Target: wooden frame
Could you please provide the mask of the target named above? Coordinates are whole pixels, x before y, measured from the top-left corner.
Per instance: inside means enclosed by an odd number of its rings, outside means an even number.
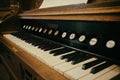
[[[58,20],[78,20],[93,21],[120,21],[120,1],[115,1],[111,2],[102,3],[86,4],[82,4],[70,5],[66,6],[54,7],[41,9],[37,9],[28,11],[26,11],[18,15],[20,18],[21,19],[45,19],[49,20],[47,19]]]

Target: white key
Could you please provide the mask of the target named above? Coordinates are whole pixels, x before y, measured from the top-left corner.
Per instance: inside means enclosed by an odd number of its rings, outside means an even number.
[[[109,80],[118,75],[119,73],[120,75],[120,67],[117,67],[112,70],[108,72],[103,75],[96,78],[95,80]]]
[[[72,65],[71,62],[65,62],[65,63],[54,66],[54,69],[62,74],[66,71],[67,71],[76,67],[82,65],[87,62],[90,62],[96,60],[96,58],[93,58],[89,59],[85,61],[79,63],[75,65]]]
[[[84,70],[82,69],[82,65],[81,65],[68,71],[64,73],[65,76],[72,80],[76,80],[79,79],[79,78],[89,74],[92,68],[96,66],[98,65],[96,65],[88,69]],[[101,62],[103,63],[97,64],[99,65],[104,63],[106,62]]]
[[[35,57],[43,62],[44,62],[44,58],[49,57],[53,56],[52,55],[48,53],[52,50],[46,51],[44,51],[39,48],[35,47],[35,46],[30,44],[30,43],[25,42],[25,41],[18,38],[10,34],[5,35],[3,36],[7,38],[20,47],[24,50],[31,54],[31,55]],[[54,50],[61,49],[65,47],[58,47],[60,48],[51,49]]]
[[[5,37],[12,41],[12,42],[19,46],[19,47],[21,47],[23,50],[27,51],[30,54],[41,60],[41,56],[42,58],[50,55],[49,54],[46,54],[47,52],[45,53],[43,50],[37,49],[30,44],[27,43],[25,41],[21,40],[21,39],[17,38],[14,36],[13,35],[5,35]],[[49,52],[49,51],[48,52]]]
[[[70,54],[76,51],[70,51],[72,52],[65,53],[58,56],[53,56],[45,58],[44,59],[45,63],[51,67],[52,67],[58,64],[66,62],[64,61],[66,60],[61,60],[60,57],[67,54]]]
[[[49,57],[44,59],[45,63],[46,64],[50,66],[51,67],[52,67],[58,64],[65,62],[65,60],[61,60],[58,58],[51,56],[53,57]]]
[[[50,51],[43,51],[43,53],[37,55],[36,57],[39,57],[39,61],[40,59],[42,62],[46,62],[45,61],[46,58],[50,58],[53,57],[53,54],[49,54]],[[61,47],[62,48],[51,49],[53,50],[57,50],[63,48]],[[39,54],[39,51],[38,52]]]
[[[79,78],[79,80],[91,80],[89,79],[93,80],[99,76],[101,76],[105,74],[106,72],[110,71],[118,66],[115,65],[113,65],[109,67],[95,74],[90,73],[87,75]],[[104,79],[99,79],[102,80]],[[107,78],[106,80],[108,80]]]
[[[10,34],[5,35],[3,36],[5,37],[17,45],[21,48],[26,51],[30,54],[43,62],[44,62],[44,58],[52,56],[51,54],[48,53],[51,51],[51,50],[47,51],[44,51],[39,48],[35,47],[35,46],[30,44],[30,43],[25,42],[25,41],[18,38]],[[64,48],[65,47],[58,47],[60,48],[51,49],[54,50],[56,50]]]

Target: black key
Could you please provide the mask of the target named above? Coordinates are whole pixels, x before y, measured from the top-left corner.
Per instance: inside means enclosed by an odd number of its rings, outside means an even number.
[[[120,74],[118,74],[118,75],[114,77],[111,79],[109,80],[120,80]]]
[[[102,60],[96,59],[98,60],[93,61],[83,64],[82,69],[86,70],[87,69],[100,63],[104,61]]]
[[[80,55],[80,52],[75,52],[74,55],[67,57],[66,61],[68,61],[66,62],[72,61]]]
[[[47,45],[47,43],[45,42],[40,43],[38,44],[39,48],[44,49]]]
[[[46,43],[43,49],[45,51],[57,48],[61,47],[63,47],[57,44],[56,45],[51,43],[47,44]]]
[[[80,57],[79,59],[72,61],[73,66],[74,65],[86,60],[92,58],[92,56],[82,56],[84,57]]]
[[[68,48],[66,49],[60,50],[59,52],[55,52],[54,55],[55,56],[63,54],[69,52],[73,51],[74,50]]]
[[[48,47],[42,50],[47,51],[53,49],[63,47],[59,45],[58,47],[57,45],[55,46]]]
[[[69,56],[66,60],[66,62],[72,61],[74,58],[75,56],[76,58],[77,54],[75,52],[73,56]]]
[[[54,53],[54,55],[57,55],[65,53],[72,51],[73,51],[73,50],[69,48],[66,48],[62,49]]]
[[[112,65],[112,64],[107,62],[105,63],[104,63],[93,68],[92,67],[91,73],[95,74],[96,73]]]
[[[43,44],[39,47],[44,50],[45,49],[51,45],[44,43],[46,44]]]
[[[76,54],[72,53],[70,54],[69,54],[61,56],[61,59],[65,59],[71,57],[69,56],[74,56]]]
[[[69,48],[61,48],[63,49],[54,50],[50,51],[50,54],[59,53],[62,51],[64,51],[68,49]]]

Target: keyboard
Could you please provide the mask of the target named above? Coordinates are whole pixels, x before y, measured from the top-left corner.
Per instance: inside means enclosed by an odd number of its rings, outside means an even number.
[[[25,32],[15,32],[17,33],[8,34],[4,34],[3,36],[18,46],[22,49],[29,53],[29,54],[42,62],[58,72],[64,76],[71,80],[119,80],[120,78],[120,67],[117,65],[109,61],[107,61],[101,58],[97,57],[93,55],[87,54],[86,52],[77,50],[77,49],[61,44],[45,38],[43,37],[39,37],[35,35]]]

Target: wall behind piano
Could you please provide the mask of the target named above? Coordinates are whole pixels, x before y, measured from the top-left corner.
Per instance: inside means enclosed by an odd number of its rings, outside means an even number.
[[[38,7],[42,4],[43,0],[19,0],[21,11],[24,11],[33,9],[40,8]],[[51,1],[53,0],[48,0]]]
[[[17,3],[19,3],[18,0],[4,0],[7,2],[3,2],[1,1],[0,0],[1,4],[5,4],[7,5],[2,5],[4,6],[0,7],[0,33],[6,32],[10,32],[17,31],[18,25],[18,21],[17,16],[19,9],[18,5],[19,6]]]
[[[0,33],[10,33],[16,31],[20,29],[18,20],[16,16],[13,17],[7,20],[0,24]]]
[[[7,32],[8,33],[14,31],[16,31],[20,29],[19,27],[19,23],[20,24],[18,20],[19,20],[17,16],[17,14],[18,14],[23,11],[34,9],[39,8],[39,7],[41,4],[43,0],[8,0],[11,2],[7,4],[11,6],[7,7],[8,9],[7,10],[9,11],[5,11],[5,10],[2,6],[2,11],[0,11],[0,33],[4,33],[2,32],[6,33]],[[16,10],[16,5],[15,7],[16,3],[18,7],[19,6]],[[10,13],[13,11],[14,9],[14,13]],[[5,14],[5,13],[9,13],[10,14]],[[1,0],[0,2],[2,2]],[[1,6],[0,8],[1,10]],[[9,17],[10,16],[12,17]]]

